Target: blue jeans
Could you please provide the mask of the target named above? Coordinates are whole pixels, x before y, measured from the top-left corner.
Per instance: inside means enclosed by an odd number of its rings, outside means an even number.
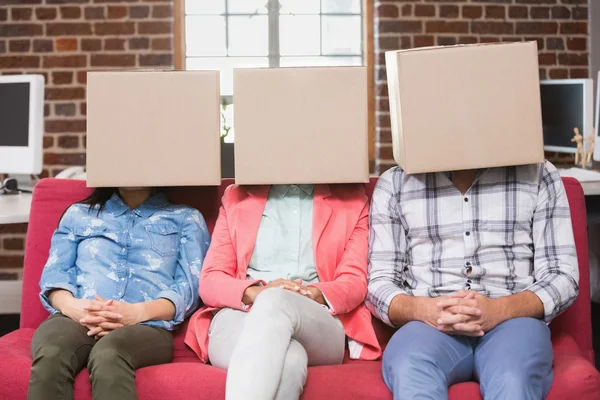
[[[549,328],[541,321],[531,318],[518,318],[504,322],[480,338],[447,335],[430,326],[420,322],[410,322],[398,330],[391,339],[383,355],[383,376],[387,386],[393,392],[394,400],[407,399],[448,399],[448,386],[475,379],[480,383],[481,394],[485,400],[540,400],[546,397],[551,387],[553,376],[552,368],[553,354]]]

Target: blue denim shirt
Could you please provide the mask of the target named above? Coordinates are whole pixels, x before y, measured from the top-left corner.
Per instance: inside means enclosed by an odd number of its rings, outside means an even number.
[[[104,298],[133,303],[150,301],[162,298],[170,300],[176,307],[175,319],[168,321],[147,321],[142,324],[172,330],[196,309],[199,303],[198,290],[199,274],[210,240],[205,222],[199,211],[190,207],[170,204],[162,193],[154,196],[132,211],[115,193],[99,213],[98,208],[90,210],[88,205],[80,204],[72,205],[66,212],[52,238],[50,255],[43,271],[40,284],[42,305],[52,314],[59,312],[51,306],[48,296],[53,289],[64,289],[81,299],[93,299],[96,294]]]

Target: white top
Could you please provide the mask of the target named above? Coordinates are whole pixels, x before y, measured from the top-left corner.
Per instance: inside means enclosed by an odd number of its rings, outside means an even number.
[[[29,221],[29,217],[32,199],[32,195],[28,193],[22,193],[15,195],[8,195],[0,194],[0,224],[9,224],[26,223]]]

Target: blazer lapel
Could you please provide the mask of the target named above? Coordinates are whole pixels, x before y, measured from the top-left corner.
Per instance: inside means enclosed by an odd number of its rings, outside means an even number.
[[[319,242],[332,213],[332,208],[328,203],[328,199],[331,195],[330,186],[325,184],[315,185],[313,205],[313,235],[312,240],[313,252],[317,266],[320,265],[318,258],[318,253],[317,251]]]
[[[250,186],[246,188],[248,195],[246,198],[239,202],[236,208],[236,215],[234,220],[229,222],[235,225],[229,229],[235,229],[236,235],[238,271],[244,275],[253,252],[258,231],[262,216],[267,199],[270,186]]]

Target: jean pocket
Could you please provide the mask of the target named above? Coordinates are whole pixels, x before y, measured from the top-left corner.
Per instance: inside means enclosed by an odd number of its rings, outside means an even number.
[[[152,250],[162,256],[169,256],[175,254],[178,249],[178,241],[177,241],[179,232],[176,226],[172,225],[158,224],[149,225],[145,228],[149,236]]]

